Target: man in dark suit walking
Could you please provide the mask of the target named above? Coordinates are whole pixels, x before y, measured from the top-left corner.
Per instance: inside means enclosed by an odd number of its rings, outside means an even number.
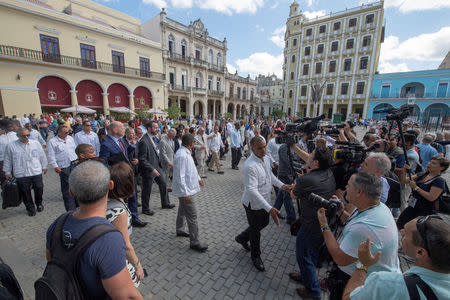
[[[113,121],[107,128],[108,134],[103,139],[100,149],[99,157],[103,158],[109,166],[111,166],[119,162],[123,161],[129,164],[133,167],[138,164],[138,160],[133,155],[132,150],[134,153],[134,146],[132,146],[123,138],[125,131],[123,124],[117,121]],[[134,194],[128,201],[128,205],[132,214],[132,225],[135,227],[144,227],[147,223],[139,220],[138,216],[136,195]]]
[[[159,130],[157,122],[150,121],[144,125],[148,131],[143,136],[137,145],[138,158],[139,162],[139,171],[143,179],[142,198],[142,213],[148,215],[153,215],[154,211],[150,209],[149,204],[153,181],[157,183],[160,191],[161,205],[163,209],[170,209],[175,207],[175,205],[170,203],[167,189],[167,185],[162,174],[162,170],[159,157],[158,141],[156,137]]]

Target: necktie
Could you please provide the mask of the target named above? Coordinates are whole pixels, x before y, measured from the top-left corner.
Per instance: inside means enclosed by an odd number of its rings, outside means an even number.
[[[159,141],[157,137],[155,137],[157,136],[153,137],[153,140],[157,146],[159,143]]]
[[[118,140],[120,147],[121,147],[124,154],[126,157],[126,151],[123,144],[121,140],[120,139]]]

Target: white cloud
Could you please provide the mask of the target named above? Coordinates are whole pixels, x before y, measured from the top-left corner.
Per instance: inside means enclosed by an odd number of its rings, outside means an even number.
[[[171,0],[171,3],[173,7],[178,8],[191,8],[193,5],[193,0]]]
[[[227,67],[228,72],[232,74],[236,73],[237,69],[233,66],[231,64],[227,63],[226,67]]]
[[[264,32],[264,28],[258,24],[256,24],[255,27],[257,31]]]
[[[274,56],[266,52],[257,52],[259,53],[254,53],[247,58],[235,60],[240,73],[248,73],[251,77],[255,77],[259,74],[269,74],[275,73],[280,78],[282,73],[283,53],[277,56]]]
[[[315,0],[306,0],[306,3],[308,7],[314,6],[312,5],[317,1]]]
[[[325,10],[321,10],[319,11],[315,11],[309,12],[311,11],[306,11],[302,12],[307,19],[313,19],[317,17],[320,17],[326,15],[326,11]]]
[[[380,62],[378,69],[379,72],[382,73],[387,73],[402,72],[406,72],[410,71],[406,63],[394,64],[387,62],[383,61],[385,62]]]
[[[282,48],[284,47],[284,35],[286,30],[286,26],[281,26],[273,31],[272,35],[269,39],[279,47]]]
[[[401,43],[398,37],[394,36],[388,36],[381,48],[381,59],[387,61],[397,59],[410,59],[420,61],[441,61],[450,48],[450,27],[442,27],[438,32],[423,34],[410,38]]]
[[[277,1],[272,5],[271,4],[270,9],[274,9],[278,7],[279,6],[279,2]]]
[[[142,3],[148,4],[152,4],[158,7],[159,8],[164,8],[168,7],[167,2],[164,0],[141,0],[144,2]]]
[[[386,8],[393,7],[398,8],[399,11],[403,13],[407,13],[415,11],[431,10],[435,10],[445,8],[450,8],[450,0],[385,0],[384,4]]]

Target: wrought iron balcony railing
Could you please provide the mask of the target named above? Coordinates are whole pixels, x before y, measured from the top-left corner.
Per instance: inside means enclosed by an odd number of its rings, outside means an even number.
[[[51,54],[46,54],[41,51],[4,45],[0,45],[0,56],[15,57],[38,62],[44,62],[62,65],[80,67],[107,72],[121,73],[127,75],[154,79],[159,80],[165,80],[165,74],[141,69],[134,68],[92,60],[88,60],[70,56]]]

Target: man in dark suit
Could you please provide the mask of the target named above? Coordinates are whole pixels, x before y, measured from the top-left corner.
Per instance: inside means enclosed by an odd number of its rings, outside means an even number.
[[[99,156],[105,160],[109,166],[111,166],[119,162],[123,161],[131,165],[132,167],[138,165],[138,160],[132,155],[131,151],[135,149],[129,143],[129,142],[122,138],[125,132],[124,127],[122,123],[117,121],[113,121],[107,128],[108,134],[104,137],[100,148],[100,152]],[[140,221],[138,217],[137,206],[137,201],[135,193],[128,201],[129,201],[128,205],[132,214],[132,225],[136,227],[144,227],[147,223]]]
[[[99,140],[101,144],[102,142],[104,137],[108,134],[108,128],[107,130],[108,126],[109,128],[110,122],[109,120],[105,120],[104,125],[98,132],[97,135],[98,133]]]
[[[143,179],[142,198],[142,213],[149,215],[153,215],[154,211],[150,209],[149,204],[153,181],[157,183],[159,187],[161,200],[161,205],[163,209],[170,209],[176,206],[170,203],[167,189],[167,185],[161,173],[163,172],[161,166],[159,157],[158,140],[155,138],[159,130],[157,122],[151,121],[145,124],[147,131],[143,136],[137,145],[138,158],[139,162],[139,171]]]

